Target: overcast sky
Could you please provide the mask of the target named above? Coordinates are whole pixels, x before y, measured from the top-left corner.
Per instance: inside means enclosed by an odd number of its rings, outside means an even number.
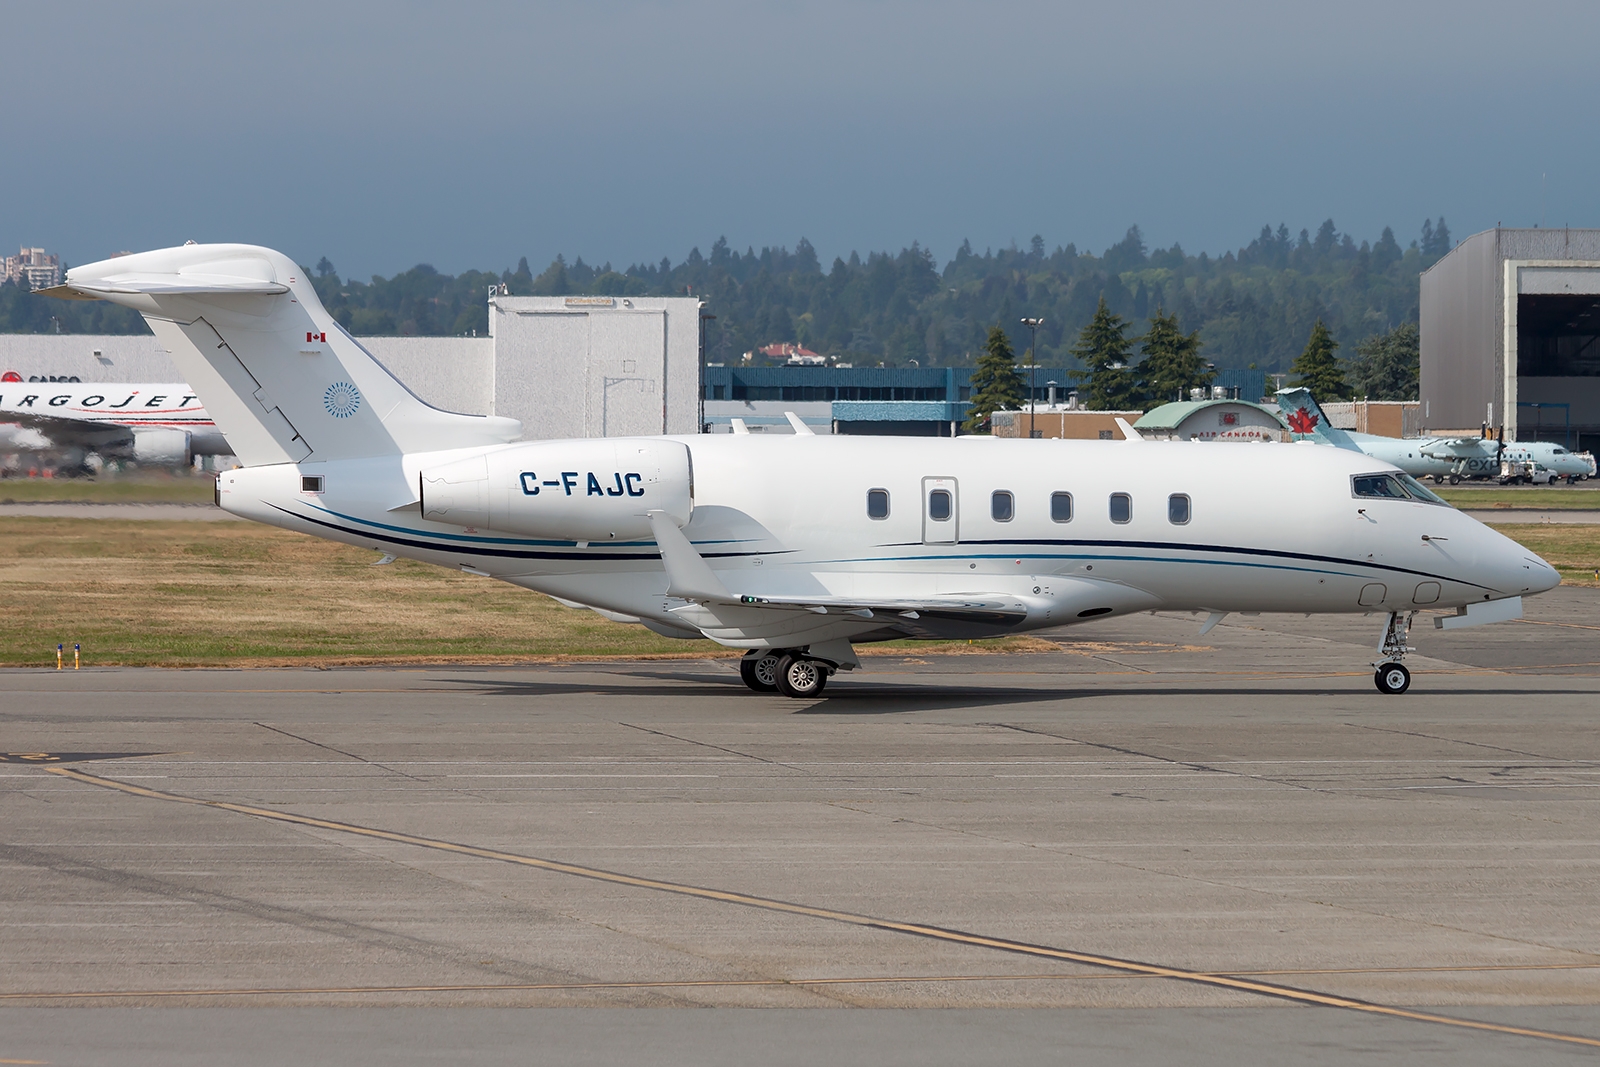
[[[0,114],[0,249],[42,244],[74,263],[191,240],[268,243],[309,264],[326,254],[345,275],[391,274],[423,261],[447,272],[512,267],[525,254],[537,271],[558,252],[615,265],[682,257],[724,235],[738,248],[811,240],[823,258],[922,243],[945,261],[965,237],[978,249],[1043,238],[1100,252],[1136,221],[1151,244],[1218,253],[1248,242],[1265,223],[1314,228],[1327,216],[1360,241],[1392,225],[1404,244],[1442,213],[1457,238],[1496,224],[1598,226],[1600,5],[1591,0],[1319,2],[955,3],[382,3],[80,3],[7,4],[0,20],[0,62],[8,90]]]

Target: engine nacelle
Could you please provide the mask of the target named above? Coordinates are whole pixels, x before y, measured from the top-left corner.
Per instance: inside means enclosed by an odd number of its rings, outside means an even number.
[[[177,466],[188,466],[192,461],[189,431],[162,427],[133,427],[133,433],[132,457],[142,465]]]
[[[619,438],[536,442],[516,445],[420,472],[419,491],[422,517],[426,520],[561,540],[584,541],[628,540],[653,537],[646,511],[664,511],[679,528],[687,524],[693,509],[691,460],[687,445],[669,440]]]

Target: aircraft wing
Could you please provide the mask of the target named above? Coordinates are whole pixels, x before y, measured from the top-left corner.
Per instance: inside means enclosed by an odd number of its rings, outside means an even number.
[[[912,598],[908,599],[845,598],[828,596],[791,597],[777,596],[740,596],[734,601],[744,606],[801,609],[818,614],[844,614],[863,618],[894,617],[915,621],[925,614],[947,617],[958,616],[987,621],[1019,620],[1027,615],[1027,608],[1015,595],[996,594],[970,594],[957,597]]]
[[[36,430],[45,435],[57,447],[74,447],[94,448],[103,446],[109,440],[131,439],[131,432],[125,427],[98,421],[73,419],[25,411],[6,410],[0,413],[0,423],[10,423]]]
[[[1488,454],[1483,443],[1489,439],[1473,436],[1464,436],[1452,438],[1435,438],[1425,443],[1419,450],[1427,455],[1454,458],[1469,458],[1478,457]],[[1489,441],[1489,446],[1494,446],[1497,442]]]

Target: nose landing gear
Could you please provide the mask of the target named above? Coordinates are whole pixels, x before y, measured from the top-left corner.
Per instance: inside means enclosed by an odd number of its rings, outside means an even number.
[[[1406,613],[1390,612],[1379,646],[1379,661],[1375,663],[1374,681],[1377,689],[1386,695],[1397,695],[1408,691],[1411,679],[1410,672],[1401,661],[1407,653],[1416,651],[1407,644],[1409,628],[1417,612]]]

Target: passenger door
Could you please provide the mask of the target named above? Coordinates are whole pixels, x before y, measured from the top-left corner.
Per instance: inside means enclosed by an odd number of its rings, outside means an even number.
[[[956,480],[952,478],[928,477],[922,480],[923,512],[923,543],[928,544],[955,544],[958,540],[959,504]]]

